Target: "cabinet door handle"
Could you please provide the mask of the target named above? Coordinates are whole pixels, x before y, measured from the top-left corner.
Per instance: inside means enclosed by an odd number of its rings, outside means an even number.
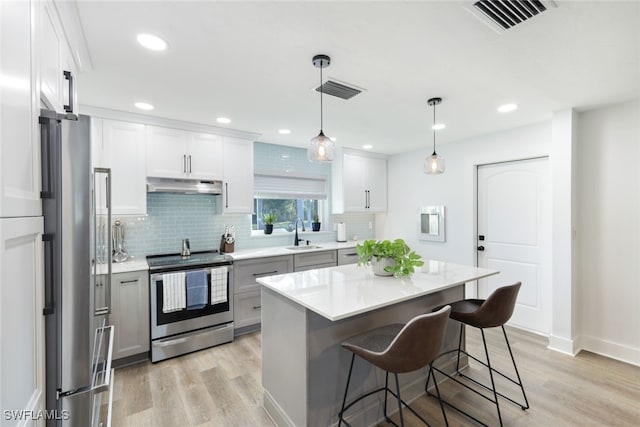
[[[253,276],[256,277],[265,275],[269,275],[278,273],[278,270],[274,270],[274,271],[263,272],[257,273],[253,273]]]
[[[69,99],[69,103],[68,105],[64,105],[63,107],[66,112],[71,113],[74,111],[74,95],[73,97],[74,91],[74,78],[71,72],[69,71],[63,71],[64,78],[69,81],[68,90]]]
[[[188,155],[188,173],[191,174],[192,172],[191,155]]]
[[[120,284],[124,284],[137,283],[138,281],[138,279],[134,279],[130,280],[125,280],[120,282]]]
[[[364,190],[365,194],[365,204],[364,208],[367,209],[368,207],[368,203],[367,190]]]
[[[261,305],[257,306],[253,306],[253,308],[252,306],[253,310],[261,309]]]
[[[225,194],[226,198],[225,203],[225,208],[228,208],[229,206],[229,196],[228,183],[225,182]]]
[[[186,155],[183,155],[183,173],[186,174],[187,172],[186,159]]]

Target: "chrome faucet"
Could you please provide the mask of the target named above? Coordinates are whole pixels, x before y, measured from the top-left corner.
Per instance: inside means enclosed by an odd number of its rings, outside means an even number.
[[[300,239],[298,235],[298,222],[301,222],[302,226],[302,230],[303,232],[305,231],[304,222],[299,217],[295,222],[295,231],[294,242],[294,246],[299,246],[299,242],[305,239]]]

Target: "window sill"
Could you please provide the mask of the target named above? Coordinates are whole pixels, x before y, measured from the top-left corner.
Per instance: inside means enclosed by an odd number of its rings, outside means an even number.
[[[251,238],[258,238],[281,237],[290,236],[292,239],[296,232],[294,231],[289,232],[283,229],[277,229],[279,230],[274,230],[272,234],[265,234],[263,230],[251,230]],[[325,236],[328,235],[335,234],[335,231],[330,231],[322,230],[317,232],[309,231],[305,231],[303,232],[299,230],[298,234],[300,238],[305,237],[321,235]]]

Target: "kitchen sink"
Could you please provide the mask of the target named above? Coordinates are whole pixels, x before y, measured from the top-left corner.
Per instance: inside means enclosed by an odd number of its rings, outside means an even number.
[[[321,246],[311,245],[299,245],[301,246],[296,246],[286,247],[285,249],[291,250],[294,251],[301,251],[314,249],[318,249],[322,248]]]

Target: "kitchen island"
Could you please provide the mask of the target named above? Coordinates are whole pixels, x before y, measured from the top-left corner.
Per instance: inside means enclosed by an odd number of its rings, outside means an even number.
[[[257,280],[262,285],[262,384],[264,388],[264,408],[278,426],[326,426],[335,424],[342,400],[351,354],[341,348],[340,342],[358,333],[391,323],[405,323],[413,317],[429,311],[434,307],[464,298],[464,284],[499,273],[499,271],[428,260],[412,277],[402,279],[374,276],[370,268],[348,265],[266,277]],[[384,381],[384,373],[361,361],[357,361],[354,370],[349,395],[355,396],[364,391],[372,390]],[[382,395],[366,399],[351,409],[347,419],[358,425],[372,425],[382,418],[382,407],[378,404]],[[424,392],[425,370],[400,375],[403,399],[410,401]],[[443,350],[456,348],[457,344],[457,328],[450,322],[444,339]],[[441,368],[449,371],[453,369],[452,357],[442,360]]]

